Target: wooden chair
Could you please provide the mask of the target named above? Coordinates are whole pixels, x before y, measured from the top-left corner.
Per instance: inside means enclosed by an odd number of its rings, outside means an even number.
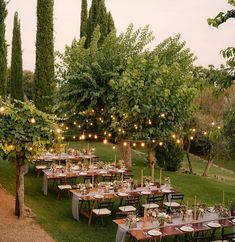
[[[122,205],[117,208],[122,212],[126,212],[127,213],[131,212],[135,212],[139,210],[140,206],[140,197],[138,196],[131,196],[129,197],[128,197],[123,200],[122,200],[121,204]]]
[[[106,200],[98,202],[98,204],[97,208],[93,209],[92,212],[99,220],[100,217],[102,225],[104,225],[103,217],[104,218],[106,216],[111,215],[113,209],[114,203],[114,201],[110,200]]]
[[[158,207],[162,208],[163,203],[164,195],[152,195],[147,198],[147,203],[143,204],[142,205],[143,208],[151,209],[160,208]]]
[[[179,210],[182,204],[182,202],[184,198],[184,194],[172,194],[171,196],[171,200],[168,202],[163,202],[163,207],[166,208],[167,211],[172,212],[170,211],[175,211]]]
[[[64,192],[66,192],[69,196],[69,190],[71,190],[73,185],[75,184],[74,180],[70,178],[63,178],[65,179],[61,179],[58,186],[57,185],[58,191],[57,199],[60,199],[61,194]]]

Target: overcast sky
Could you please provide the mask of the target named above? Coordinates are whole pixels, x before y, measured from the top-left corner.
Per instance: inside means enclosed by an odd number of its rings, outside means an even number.
[[[227,10],[232,7],[227,4],[227,0],[106,0],[106,6],[111,12],[113,16],[118,33],[125,31],[130,22],[134,24],[135,28],[143,27],[148,24],[153,32],[155,37],[152,45],[156,45],[168,37],[180,33],[183,41],[184,39],[187,45],[198,58],[195,64],[206,66],[210,64],[217,66],[225,62],[224,61],[219,51],[229,46],[235,46],[235,40],[234,34],[235,20],[230,20],[225,24],[220,26],[219,29],[209,27],[207,23],[207,18],[215,16],[218,12]],[[8,9],[8,15],[6,21],[6,36],[8,44],[11,44],[14,11],[18,11],[21,22],[21,27],[24,69],[34,70],[35,60],[36,17],[36,0],[11,0],[7,7]],[[79,36],[81,0],[54,0],[54,24],[55,50],[63,51],[66,44],[70,44],[74,38]],[[10,46],[7,53],[10,57]],[[10,58],[8,58],[8,65],[10,62]]]

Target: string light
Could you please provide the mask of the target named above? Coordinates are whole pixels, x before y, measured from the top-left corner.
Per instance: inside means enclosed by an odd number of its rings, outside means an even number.
[[[135,147],[136,147],[136,143],[131,144]]]
[[[29,147],[29,150],[32,151],[34,149],[31,147]]]
[[[161,140],[159,143],[159,146],[163,146],[163,142]]]
[[[31,118],[30,121],[32,124],[35,124],[36,122],[35,118]]]
[[[50,152],[53,152],[53,148],[52,149],[51,147]]]
[[[103,143],[106,144],[107,144],[107,139],[104,139]]]
[[[66,139],[64,138],[66,137],[62,137],[62,140]]]
[[[0,108],[0,112],[2,113],[6,110],[5,109],[2,105]]]
[[[155,143],[157,141],[153,140],[152,139],[152,143]]]
[[[214,126],[215,124],[215,122],[211,122],[211,125]]]
[[[73,139],[76,139],[76,136],[73,136]]]
[[[176,142],[178,144],[180,144],[180,139],[177,139]]]
[[[93,123],[91,121],[90,126],[93,126]]]
[[[122,131],[123,135],[125,132],[123,129]]]
[[[165,116],[165,114],[163,113],[159,115],[161,116],[159,117],[164,118]]]
[[[90,149],[94,152],[95,150],[95,148]]]
[[[78,128],[81,128],[81,125],[78,125]]]
[[[93,136],[90,134],[87,136],[90,138]]]
[[[203,132],[204,136],[207,136],[207,132],[205,131]]]
[[[111,133],[109,133],[108,136],[111,137]]]
[[[120,127],[118,130],[120,133],[122,131]]]
[[[193,127],[192,132],[196,132],[196,129],[194,128]]]
[[[98,138],[97,135],[94,135],[94,138],[97,139]]]
[[[74,122],[72,123],[75,125],[78,123]]]
[[[55,131],[58,133],[62,132],[61,131],[59,128]]]
[[[216,127],[219,129],[221,129],[221,126]]]
[[[150,126],[152,123],[152,122],[149,118],[148,123]]]
[[[112,149],[116,149],[115,144],[114,146],[113,144]]]
[[[192,136],[190,136],[190,140],[194,140],[194,137]]]
[[[104,135],[107,135],[107,132],[105,130]]]
[[[67,130],[70,128],[66,127],[66,131]]]
[[[141,146],[144,147],[145,145],[144,141],[143,143],[142,141]]]
[[[175,139],[176,137],[176,135],[174,134],[172,134],[172,138]]]
[[[127,146],[127,142],[123,142],[123,146]]]

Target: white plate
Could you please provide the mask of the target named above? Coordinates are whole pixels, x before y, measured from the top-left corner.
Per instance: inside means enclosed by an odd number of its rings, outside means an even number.
[[[126,171],[124,170],[120,170],[122,169],[118,170],[118,173],[124,173]]]
[[[100,171],[99,174],[106,174],[108,172],[106,171]]]
[[[219,228],[222,226],[218,223],[214,222],[209,222],[207,225],[212,228]]]
[[[66,177],[66,174],[61,173],[57,175],[60,177]]]
[[[193,232],[194,230],[192,227],[188,226],[184,226],[180,227],[180,230],[184,232]]]
[[[120,192],[119,194],[118,192],[118,196],[129,196],[127,195],[129,194]]]
[[[159,230],[155,229],[153,229],[147,232],[150,236],[161,236],[162,234]]]
[[[79,175],[87,175],[87,172],[80,172]]]
[[[141,194],[146,195],[148,195],[152,193],[149,191],[141,191]]]
[[[235,223],[235,218],[231,221],[234,223]]]
[[[172,191],[168,189],[162,189],[162,192],[165,193],[170,193]]]
[[[98,195],[94,195],[94,198],[100,199],[105,197],[102,195],[96,194]]]

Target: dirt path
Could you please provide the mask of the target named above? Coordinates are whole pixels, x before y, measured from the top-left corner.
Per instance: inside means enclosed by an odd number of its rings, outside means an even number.
[[[13,196],[8,193],[0,187],[0,242],[55,242],[32,218],[26,218],[22,220],[17,219],[14,214],[14,206],[15,200]]]

